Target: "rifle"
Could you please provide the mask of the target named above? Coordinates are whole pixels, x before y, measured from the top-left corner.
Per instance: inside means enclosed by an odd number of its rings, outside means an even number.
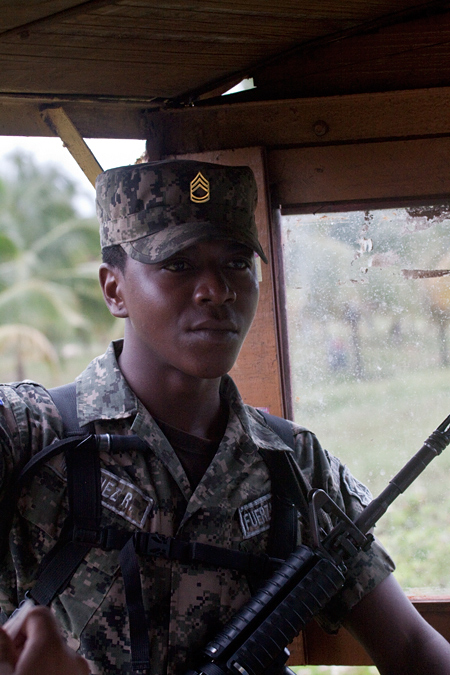
[[[419,450],[394,477],[383,491],[366,506],[354,522],[335,504],[325,491],[318,489],[308,495],[313,548],[301,544],[270,578],[203,650],[204,663],[197,669],[187,671],[185,675],[260,675],[270,672],[290,671],[285,665],[290,654],[287,647],[298,634],[343,586],[348,562],[360,551],[368,549],[373,541],[373,535],[369,532],[395,499],[408,488],[434,458],[441,453],[450,442],[450,414],[430,436]],[[337,516],[339,520],[336,525],[321,542],[318,515],[320,508]]]

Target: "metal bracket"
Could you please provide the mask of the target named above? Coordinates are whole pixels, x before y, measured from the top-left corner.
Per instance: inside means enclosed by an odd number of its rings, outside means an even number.
[[[309,494],[310,510],[310,524],[313,543],[313,547],[320,551],[326,558],[330,559],[336,563],[338,555],[342,561],[348,556],[353,556],[358,550],[363,549],[371,544],[374,537],[370,534],[363,534],[355,524],[337,505],[324,490],[316,489]],[[321,508],[328,513],[332,513],[339,518],[338,523],[326,537],[322,541],[318,521],[318,513]]]

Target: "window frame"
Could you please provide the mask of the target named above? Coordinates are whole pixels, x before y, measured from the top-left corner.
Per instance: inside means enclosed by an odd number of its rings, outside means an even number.
[[[274,282],[276,295],[279,300],[277,317],[280,350],[284,353],[284,362],[288,364],[287,319],[285,309],[281,254],[281,216],[308,213],[375,209],[438,203],[449,200],[450,182],[444,159],[450,149],[450,141],[447,137],[404,141],[381,141],[376,143],[356,142],[350,144],[273,149],[267,152],[268,181],[273,186],[271,200],[276,206],[272,221],[272,250],[277,251],[277,273]],[[372,665],[371,659],[355,639],[343,628],[334,636],[327,635],[313,622],[292,645],[289,665]],[[437,597],[410,597],[417,611],[450,642],[450,596],[444,595]],[[283,404],[292,417],[292,398]],[[283,377],[289,376],[285,370]]]

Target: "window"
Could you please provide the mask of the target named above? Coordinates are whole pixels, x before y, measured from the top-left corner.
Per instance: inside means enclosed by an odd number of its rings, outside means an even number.
[[[323,445],[342,460],[376,495],[386,486],[389,480],[420,447],[425,439],[450,412],[450,205],[441,204],[408,208],[285,216],[281,219],[286,288],[286,304],[295,420],[314,431]],[[450,587],[450,533],[448,528],[450,448],[432,462],[408,490],[395,501],[377,526],[376,532],[397,563],[397,578],[410,595],[443,595]]]

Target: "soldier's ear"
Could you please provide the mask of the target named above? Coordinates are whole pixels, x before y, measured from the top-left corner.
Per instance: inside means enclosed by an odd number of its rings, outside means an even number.
[[[118,268],[102,262],[99,269],[99,279],[105,301],[108,308],[112,315],[119,318],[127,318],[128,315],[122,292],[123,284],[123,274]]]

